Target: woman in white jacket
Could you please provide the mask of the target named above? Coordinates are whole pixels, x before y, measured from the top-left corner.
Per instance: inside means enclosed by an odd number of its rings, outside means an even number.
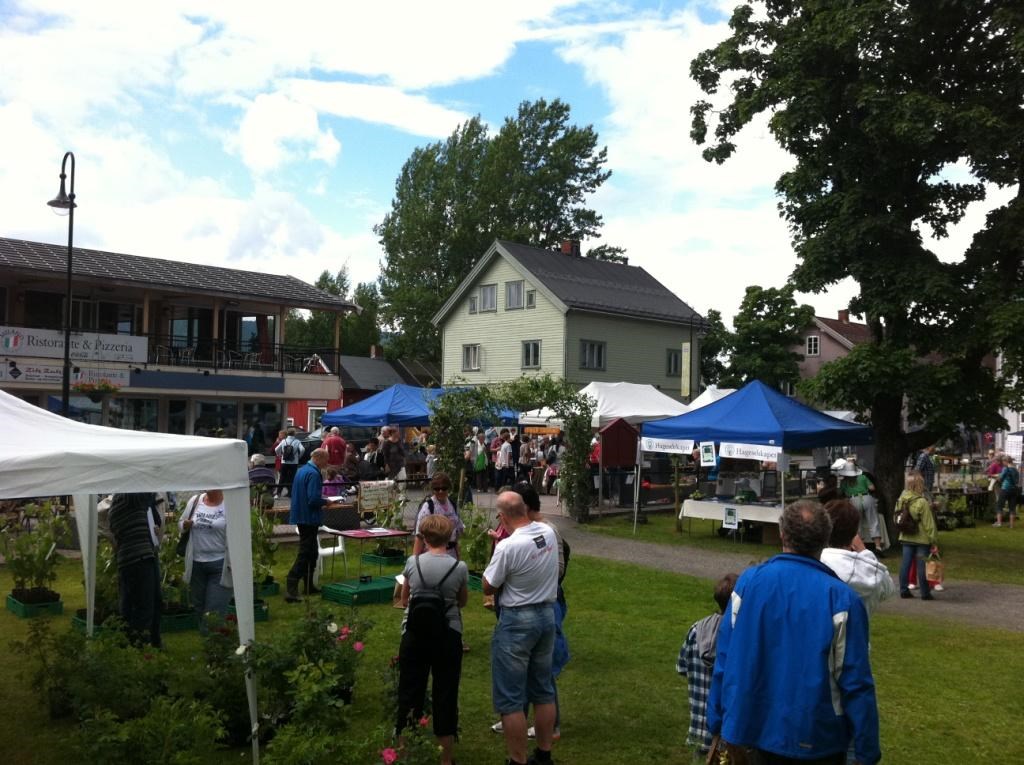
[[[860,515],[856,508],[847,500],[832,500],[823,506],[833,522],[828,548],[823,549],[820,560],[859,595],[870,616],[882,601],[891,597],[896,593],[896,587],[888,570],[864,544],[859,535]]]

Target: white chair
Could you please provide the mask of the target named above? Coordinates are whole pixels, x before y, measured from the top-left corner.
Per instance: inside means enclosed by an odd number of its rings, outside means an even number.
[[[345,547],[345,540],[338,531],[325,526],[321,526],[318,531],[334,535],[334,544],[326,547],[320,547],[316,570],[314,577],[314,585],[319,586],[319,582],[324,573],[325,561],[327,558],[331,558],[332,576],[333,574],[333,561],[336,556],[342,556],[345,569],[345,577],[348,578],[347,559],[347,555]]]

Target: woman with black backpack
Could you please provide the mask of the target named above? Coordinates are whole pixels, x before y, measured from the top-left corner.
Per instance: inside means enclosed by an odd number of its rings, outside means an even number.
[[[463,653],[461,609],[468,600],[468,570],[465,563],[452,558],[447,551],[452,532],[452,523],[443,514],[432,514],[420,520],[418,532],[426,546],[426,552],[410,557],[406,563],[400,603],[406,607],[399,653],[399,680],[396,731],[399,735],[405,727],[417,725],[422,716],[428,677],[432,677],[433,730],[441,750],[441,765],[451,765],[454,737],[458,728],[458,694]]]

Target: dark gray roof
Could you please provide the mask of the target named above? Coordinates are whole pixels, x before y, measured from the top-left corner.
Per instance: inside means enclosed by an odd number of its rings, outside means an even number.
[[[335,310],[353,309],[354,304],[343,298],[330,294],[292,276],[285,276],[80,248],[73,250],[73,272],[75,278],[128,285],[165,287],[168,291],[234,296],[270,302],[293,307]],[[28,273],[65,274],[67,245],[48,244],[0,237],[0,267]]]
[[[499,239],[501,246],[570,309],[591,311],[690,324],[703,322],[702,317],[641,267],[574,256]]]
[[[408,384],[423,387],[437,387],[442,385],[441,367],[436,362],[414,359],[397,359],[391,362],[398,372],[405,378]]]
[[[341,382],[343,389],[354,390],[384,390],[396,384],[408,384],[409,382],[387,360],[356,356],[342,355],[340,359],[341,373]]]

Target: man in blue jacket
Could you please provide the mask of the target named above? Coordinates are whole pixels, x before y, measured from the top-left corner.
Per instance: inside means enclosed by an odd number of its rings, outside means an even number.
[[[299,536],[299,541],[297,558],[287,577],[285,601],[289,603],[301,602],[297,587],[300,580],[304,581],[307,595],[318,592],[312,583],[319,552],[318,530],[322,522],[322,510],[325,505],[325,499],[322,495],[322,470],[328,463],[328,453],[324,448],[314,449],[309,461],[298,470],[292,485],[289,523],[297,525]]]
[[[831,532],[831,521],[818,502],[800,500],[786,507],[780,520],[783,553],[747,571],[739,578],[722,621],[708,707],[708,729],[730,744],[749,749],[754,763],[842,764],[852,737],[857,763],[873,765],[880,760],[877,706],[868,653],[868,617],[858,595],[818,560]]]

